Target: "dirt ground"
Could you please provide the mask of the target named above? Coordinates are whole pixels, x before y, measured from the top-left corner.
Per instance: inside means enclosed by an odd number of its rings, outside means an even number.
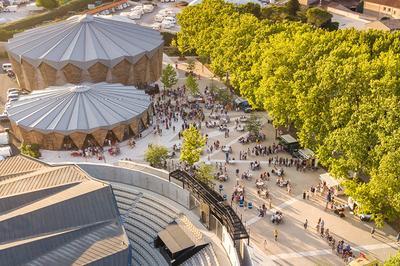
[[[16,81],[12,79],[11,79],[5,74],[0,74],[0,112],[3,112],[5,103],[7,102],[7,90],[10,88],[18,88],[18,85]]]

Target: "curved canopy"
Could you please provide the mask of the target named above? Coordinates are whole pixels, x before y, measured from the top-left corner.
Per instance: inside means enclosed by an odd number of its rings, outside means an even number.
[[[132,121],[135,117],[147,110],[151,103],[150,98],[144,91],[139,90],[132,86],[124,86],[120,84],[110,84],[104,83],[75,85],[68,84],[60,87],[49,87],[48,89],[35,91],[28,95],[22,96],[16,101],[12,103],[8,109],[8,115],[10,120],[15,122],[19,126],[27,130],[35,130],[43,133],[56,132],[63,134],[68,134],[74,132],[83,132],[90,133],[99,128],[111,129],[119,124]]]
[[[150,57],[155,53],[157,49],[163,47],[163,40],[161,34],[157,31],[138,25],[126,22],[113,20],[89,15],[81,15],[79,16],[74,16],[64,21],[32,29],[19,34],[16,34],[14,38],[10,39],[7,46],[8,53],[12,55],[17,61],[25,60],[33,66],[37,67],[43,62],[59,70],[69,63],[76,65],[82,69],[87,69],[98,61],[109,67],[113,67],[120,62],[125,59],[134,64],[145,55]]]

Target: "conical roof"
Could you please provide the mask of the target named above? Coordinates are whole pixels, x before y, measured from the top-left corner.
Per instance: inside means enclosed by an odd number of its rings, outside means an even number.
[[[7,47],[8,53],[12,55],[17,61],[24,60],[36,67],[44,62],[59,70],[69,63],[71,63],[83,69],[88,68],[97,62],[100,62],[109,67],[113,67],[120,62],[125,59],[134,64],[144,56],[151,57],[157,49],[163,47],[163,39],[159,32],[146,27],[126,22],[113,20],[89,15],[82,15],[78,16],[74,16],[64,21],[32,29],[16,35],[15,37],[9,40]]]
[[[27,130],[34,130],[44,133],[57,132],[63,134],[69,134],[75,132],[83,132],[90,133],[100,128],[111,129],[119,124],[131,122],[137,116],[147,110],[151,103],[150,98],[144,91],[139,90],[132,86],[124,86],[120,84],[110,84],[104,83],[76,85],[69,84],[59,87],[49,87],[48,89],[35,91],[28,95],[22,96],[16,101],[11,104],[7,111],[10,120],[14,122],[19,126]]]

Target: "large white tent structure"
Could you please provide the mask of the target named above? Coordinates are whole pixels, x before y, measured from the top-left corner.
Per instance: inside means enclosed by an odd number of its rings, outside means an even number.
[[[161,34],[157,31],[136,24],[87,15],[72,17],[64,21],[32,29],[16,35],[8,41],[7,50],[20,87],[30,91],[47,87],[53,85],[61,85],[66,83],[97,82],[105,81],[114,83],[121,83],[125,85],[139,85],[151,83],[159,79],[161,74],[163,41]]]
[[[146,127],[152,107],[150,97],[143,91],[131,86],[124,86],[120,84],[102,82],[94,84],[86,83],[79,85],[69,84],[57,87],[49,87],[48,89],[35,91],[28,95],[22,96],[16,101],[11,104],[8,110],[8,114],[14,134],[22,141],[29,144],[37,144],[46,149],[61,149],[65,144],[72,143],[74,147],[79,148],[86,146],[88,141],[95,141],[97,145],[102,145],[106,139],[112,138],[121,141],[129,137],[137,135]]]

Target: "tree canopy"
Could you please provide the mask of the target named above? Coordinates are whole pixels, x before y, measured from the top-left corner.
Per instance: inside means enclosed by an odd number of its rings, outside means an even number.
[[[298,137],[302,145],[315,151],[322,165],[328,168],[332,175],[346,180],[346,193],[352,196],[360,205],[360,211],[372,214],[377,224],[381,225],[383,220],[392,220],[400,216],[399,185],[399,173],[389,165],[397,161],[400,149],[400,70],[400,32],[362,31],[351,29],[329,31],[304,23],[287,20],[282,13],[276,12],[271,14],[281,14],[279,18],[261,19],[222,0],[204,0],[201,4],[185,8],[178,18],[182,30],[177,35],[178,49],[196,52],[203,57],[208,57],[213,72],[222,77],[228,72],[231,85],[256,108],[264,108],[272,118],[275,126],[296,127]],[[267,12],[262,8],[261,16]]]
[[[47,9],[53,9],[59,6],[59,2],[56,0],[36,0],[37,7],[38,6],[39,6],[43,7]]]
[[[149,146],[145,153],[145,161],[147,161],[151,166],[156,167],[161,167],[163,163],[168,157],[168,151],[167,147],[160,145],[155,145],[153,144]]]
[[[186,163],[191,166],[192,166],[197,162],[200,160],[200,156],[203,150],[206,141],[205,137],[203,137],[196,127],[192,126],[189,127],[189,128],[183,131],[183,143],[181,151],[180,158],[181,161]]]
[[[178,81],[177,75],[174,69],[171,64],[168,64],[162,72],[161,82],[162,82],[165,87],[165,88],[169,89],[177,83]]]

